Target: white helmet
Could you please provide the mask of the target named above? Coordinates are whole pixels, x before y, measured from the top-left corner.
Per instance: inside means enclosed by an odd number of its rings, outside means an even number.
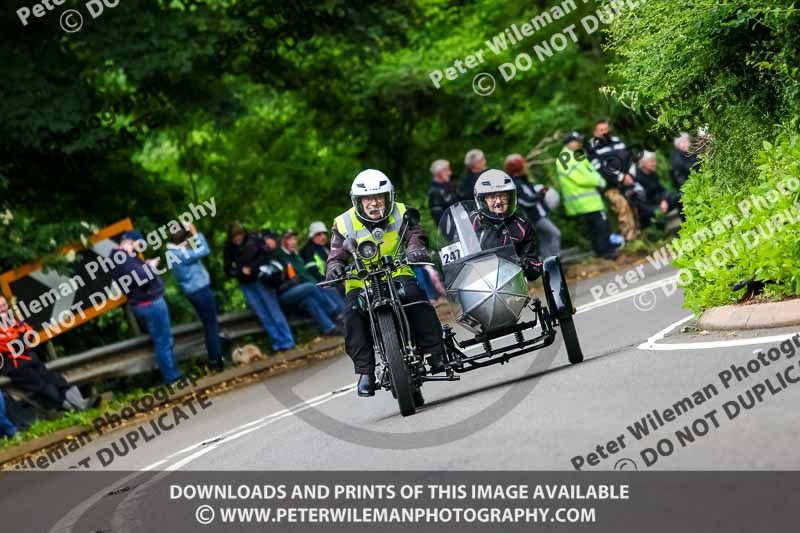
[[[560,196],[557,190],[549,187],[545,194],[544,198],[544,202],[547,207],[550,211],[555,211],[560,203]]]
[[[490,169],[481,174],[476,181],[474,189],[474,197],[482,215],[495,220],[504,220],[510,218],[516,212],[517,198],[517,193],[515,184],[513,180],[506,172],[495,169]],[[502,202],[495,201],[492,205],[487,204],[486,196],[498,194],[496,193],[508,193],[507,200],[507,204],[502,212],[497,212],[498,208],[502,207]]]
[[[369,222],[378,222],[386,219],[393,212],[394,206],[394,188],[389,178],[381,171],[372,169],[368,169],[358,174],[353,181],[350,192],[352,203],[357,215],[362,221]],[[384,201],[384,207],[381,212],[376,211],[372,217],[365,213],[360,199],[361,197],[383,195]]]

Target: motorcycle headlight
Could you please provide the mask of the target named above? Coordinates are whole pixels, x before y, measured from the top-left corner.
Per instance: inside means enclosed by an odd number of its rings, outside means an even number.
[[[357,252],[360,257],[365,260],[371,260],[375,258],[378,253],[378,246],[374,242],[370,241],[364,241],[357,246]]]

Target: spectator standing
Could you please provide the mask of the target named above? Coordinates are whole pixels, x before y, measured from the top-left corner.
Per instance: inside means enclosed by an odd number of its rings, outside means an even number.
[[[0,436],[11,438],[17,433],[17,429],[14,423],[7,417],[5,407],[4,394],[0,389]]]
[[[76,410],[83,411],[93,406],[97,399],[84,399],[76,386],[71,385],[59,374],[47,368],[33,350],[27,348],[20,352],[19,347],[28,332],[33,330],[28,324],[17,319],[4,296],[0,296],[0,356],[3,362],[2,373],[9,378],[14,386],[32,395],[33,399],[41,404],[45,409],[57,411],[64,410]]]
[[[168,253],[173,255],[172,271],[183,293],[193,306],[204,327],[205,344],[209,358],[209,365],[211,369],[218,372],[223,370],[222,351],[217,313],[217,305],[214,294],[210,286],[210,277],[201,260],[210,254],[210,248],[204,235],[196,230],[195,225],[191,224],[186,228],[182,228],[172,235],[172,242],[167,245]]]
[[[561,233],[557,226],[547,217],[548,211],[544,201],[548,188],[540,184],[531,184],[528,179],[525,160],[521,154],[511,154],[505,158],[504,170],[513,179],[517,189],[518,203],[522,208],[526,219],[534,226],[538,237],[538,255],[543,258],[560,255]]]
[[[606,184],[604,195],[618,219],[620,233],[629,242],[638,239],[640,231],[632,207],[621,192],[621,188],[633,186],[633,178],[628,171],[632,163],[631,157],[626,145],[618,136],[612,136],[608,120],[602,119],[595,123],[592,137],[587,148],[587,154],[592,164],[605,180]]]
[[[136,318],[144,322],[153,342],[160,371],[166,384],[171,384],[181,379],[182,375],[177,366],[173,349],[174,344],[168,307],[164,299],[164,283],[156,271],[160,262],[158,258],[142,261],[137,254],[137,246],[143,250],[146,244],[143,236],[137,229],[123,233],[120,244],[113,253],[123,252],[124,262],[114,264],[113,277],[118,281],[125,276],[147,281],[142,284],[135,282],[130,285],[127,295],[128,305]]]
[[[675,190],[680,191],[691,173],[699,170],[700,162],[696,154],[690,153],[691,137],[689,134],[684,132],[678,137],[674,139],[675,150],[672,154],[670,162],[670,176]]]
[[[428,192],[429,208],[433,219],[437,227],[441,218],[448,208],[459,200],[451,182],[452,172],[449,161],[441,159],[433,162],[430,168],[432,176],[432,182]]]
[[[593,249],[598,256],[614,260],[618,254],[610,242],[610,229],[606,209],[599,191],[606,187],[606,182],[589,161],[582,149],[583,136],[576,132],[572,132],[565,137],[564,146],[556,162],[557,172],[566,215],[580,218],[589,233]]]
[[[484,153],[479,149],[471,149],[465,156],[466,175],[461,182],[459,190],[459,197],[464,201],[474,200],[474,189],[477,179],[483,172],[487,170],[487,162]]]
[[[320,282],[324,281],[325,275],[325,266],[329,252],[327,245],[328,241],[328,230],[324,222],[318,221],[310,223],[308,240],[300,251],[301,256],[305,262],[306,269],[313,277],[316,282]]]
[[[293,349],[296,345],[290,327],[280,306],[275,288],[268,287],[259,280],[258,276],[260,267],[269,261],[269,253],[262,236],[247,232],[240,224],[232,224],[228,232],[228,240],[223,250],[225,272],[228,277],[236,278],[249,306],[258,317],[273,342],[273,351],[278,352]]]

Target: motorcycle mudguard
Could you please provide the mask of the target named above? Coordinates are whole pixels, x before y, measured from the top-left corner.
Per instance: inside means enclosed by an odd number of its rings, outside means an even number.
[[[543,265],[543,283],[546,300],[551,314],[561,319],[568,318],[572,316],[575,312],[561,264],[559,259],[556,255],[545,259]]]

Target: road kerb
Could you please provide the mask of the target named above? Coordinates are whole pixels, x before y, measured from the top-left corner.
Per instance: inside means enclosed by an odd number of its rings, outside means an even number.
[[[705,310],[698,321],[698,327],[708,330],[752,330],[787,327],[800,325],[800,299],[792,299],[792,300],[745,305],[730,305]]]

